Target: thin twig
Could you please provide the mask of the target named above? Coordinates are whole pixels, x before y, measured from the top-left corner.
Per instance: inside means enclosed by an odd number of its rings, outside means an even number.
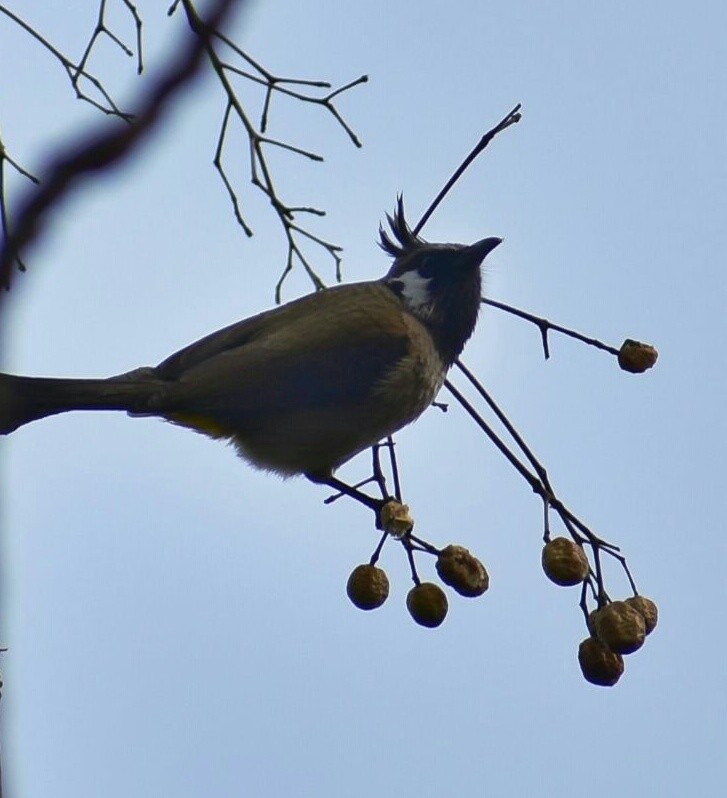
[[[134,52],[115,34],[106,26],[106,6],[107,0],[100,0],[96,24],[77,67],[77,73],[79,77],[84,73],[87,62],[98,39],[102,36],[106,36],[128,57],[134,57]],[[122,0],[134,20],[136,33],[137,74],[141,74],[143,70],[142,39],[142,21],[135,6],[128,0]],[[76,85],[78,80],[72,82]]]
[[[489,438],[529,485],[535,493],[548,500],[550,499],[544,486],[536,474],[530,471],[509,448],[504,442],[484,420],[472,405],[456,387],[449,380],[445,380],[444,385],[468,414]]]
[[[401,543],[405,550],[409,564],[413,583],[417,586],[421,584],[421,580],[419,578],[413,553],[413,547],[411,541],[410,536],[406,536],[401,539]]]
[[[535,456],[520,434],[484,387],[471,371],[463,364],[461,360],[457,359],[454,364],[465,376],[488,405],[506,429],[535,470],[546,489],[552,494],[551,488],[546,470]]]
[[[226,96],[226,108],[217,143],[214,163],[232,203],[235,218],[248,236],[252,234],[251,228],[244,219],[238,193],[225,169],[224,156],[231,120],[233,116],[241,123],[249,142],[249,171],[252,184],[267,196],[284,229],[288,246],[285,264],[275,288],[275,302],[281,302],[284,283],[297,264],[303,268],[317,291],[326,286],[299,245],[296,237],[303,237],[325,251],[334,261],[336,282],[341,280],[341,248],[295,223],[296,214],[303,213],[321,216],[325,213],[318,209],[284,202],[275,184],[267,159],[266,148],[274,147],[314,161],[323,161],[322,157],[312,150],[266,135],[273,94],[280,94],[295,100],[318,105],[325,108],[335,119],[355,144],[360,147],[360,142],[334,105],[334,99],[342,93],[367,81],[365,75],[323,95],[305,93],[331,87],[328,82],[282,77],[273,74],[221,31],[215,31],[205,45],[206,55]],[[261,86],[264,91],[259,125],[255,125],[248,110],[241,101],[232,82],[232,77],[239,77]],[[173,7],[182,6],[192,31],[197,31],[199,17],[192,0],[179,0]],[[223,45],[245,64],[241,67],[224,59],[217,49]]]
[[[175,58],[168,69],[147,95],[134,124],[108,132],[106,128],[89,136],[80,144],[75,144],[57,157],[38,190],[28,198],[17,214],[14,234],[11,240],[5,241],[0,256],[0,285],[10,288],[14,260],[34,238],[43,225],[50,210],[58,206],[68,193],[80,183],[82,178],[120,163],[132,153],[144,137],[160,123],[172,101],[197,72],[201,65],[206,42],[212,30],[221,25],[236,0],[218,0],[212,8],[208,23],[203,23],[198,37]]]
[[[395,492],[395,496],[398,501],[402,502],[402,493],[399,470],[396,455],[394,438],[390,435],[387,439],[386,444],[389,452],[390,466],[394,483]]]
[[[521,117],[520,110],[522,105],[518,104],[494,127],[482,136],[480,140],[440,191],[413,229],[414,235],[419,233],[436,208],[466,170],[477,157],[488,145],[496,135],[519,121]],[[422,550],[437,554],[438,550],[430,544],[409,535],[403,540],[412,569],[414,581],[418,584],[414,563],[412,541],[417,542]],[[393,437],[389,436],[387,442],[390,454],[390,464],[395,487],[395,493],[397,500],[401,501],[401,490]],[[331,93],[327,99],[331,100],[339,93],[364,80],[365,76]],[[445,411],[447,406],[435,401],[434,405]],[[514,455],[510,454],[514,465],[518,462]],[[536,475],[530,475],[535,482],[539,484]],[[547,484],[547,476],[543,470],[543,474]],[[544,495],[549,492],[543,486]],[[524,443],[518,435],[519,440],[524,448]],[[375,453],[381,444],[374,448]],[[503,415],[501,420],[507,421]]]
[[[571,337],[589,345],[618,356],[619,350],[594,338],[588,337],[576,331],[551,322],[544,318],[504,303],[491,299],[483,297],[482,303],[492,306],[531,322],[539,328],[541,334],[545,360],[550,357],[548,341],[548,331],[552,330]]]
[[[432,202],[413,229],[415,235],[420,232],[436,208],[470,165],[489,144],[496,135],[512,125],[520,121],[522,116],[520,110],[522,105],[518,103],[498,124],[482,136],[480,140],[456,170]]]
[[[7,153],[4,144],[0,138],[0,231],[2,234],[2,243],[6,242],[11,237],[11,227],[8,215],[5,179],[5,161],[11,166],[23,177],[37,185],[39,182],[38,178],[33,175],[22,167],[12,158]],[[20,256],[16,255],[15,262],[20,271],[26,271],[26,265]]]
[[[607,597],[600,557],[601,553],[608,554],[620,563],[635,595],[637,590],[625,559],[618,547],[598,536],[557,497],[548,478],[546,470],[535,456],[514,427],[477,379],[462,364],[458,364],[461,370],[474,386],[513,438],[536,472],[530,471],[527,467],[482,417],[473,406],[449,380],[445,381],[445,387],[452,393],[463,408],[492,441],[498,449],[528,483],[533,491],[544,501],[544,540],[550,540],[550,533],[547,510],[552,509],[557,513],[573,540],[581,545],[587,544],[592,548],[595,567],[594,576],[597,587],[593,589],[595,595]]]
[[[384,545],[389,537],[388,533],[384,532],[381,536],[379,541],[369,561],[369,565],[375,565],[379,558]]]
[[[39,43],[43,48],[59,61],[67,75],[77,98],[88,103],[105,114],[118,117],[129,123],[133,119],[133,115],[121,111],[101,82],[96,76],[89,72],[80,64],[75,63],[23,19],[0,3],[0,13],[4,14]],[[103,102],[98,101],[81,89],[80,84],[81,77],[87,81],[97,91]]]
[[[481,137],[481,139],[460,165],[437,195],[412,231],[415,235],[419,233],[436,208],[466,170],[471,164],[484,150],[496,135],[521,120],[521,104],[518,104],[496,125]],[[389,436],[388,441],[390,456],[390,461],[395,487],[397,499],[401,501],[401,491],[399,483],[399,474],[396,459],[393,436]],[[328,96],[328,101],[334,98],[337,94],[366,79],[366,75],[334,92]],[[441,403],[436,402],[433,404],[443,411],[447,411],[447,406]]]

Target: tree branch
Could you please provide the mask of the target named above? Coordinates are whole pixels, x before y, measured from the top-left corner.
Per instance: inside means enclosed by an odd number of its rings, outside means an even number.
[[[38,190],[29,197],[19,210],[15,222],[15,230],[12,238],[6,239],[0,254],[0,285],[10,289],[15,260],[39,233],[51,210],[58,207],[66,196],[90,174],[106,170],[124,161],[162,120],[171,104],[181,90],[197,73],[202,63],[206,44],[212,33],[227,17],[236,0],[218,0],[213,6],[207,22],[200,21],[198,36],[177,55],[143,100],[140,111],[133,123],[120,129],[116,127],[110,131],[106,128],[94,133],[56,157]]]

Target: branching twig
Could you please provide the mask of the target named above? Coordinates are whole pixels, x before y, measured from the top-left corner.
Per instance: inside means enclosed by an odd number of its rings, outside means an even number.
[[[0,12],[9,18],[32,37],[47,51],[60,62],[69,79],[77,98],[88,103],[105,114],[118,117],[123,120],[129,122],[133,119],[133,115],[121,111],[101,82],[95,75],[86,70],[85,66],[90,50],[98,35],[94,33],[81,61],[77,64],[65,55],[60,50],[28,23],[5,6],[0,3]],[[88,82],[98,94],[101,100],[96,99],[82,89],[80,84],[82,79]],[[142,53],[139,49],[139,65]],[[141,24],[136,15],[137,25]],[[127,2],[127,7],[134,8]]]
[[[332,88],[328,81],[288,78],[275,75],[260,64],[228,37],[220,33],[215,37],[225,44],[238,56],[259,74],[252,73],[227,62],[223,62],[223,68],[261,85],[267,87],[261,115],[260,130],[263,134],[266,130],[272,95],[275,91],[300,101],[319,105],[327,109],[344,129],[355,146],[362,147],[361,141],[343,119],[333,103],[337,96],[360,84],[368,81],[368,76],[364,75],[322,96],[311,95],[289,88],[293,86],[301,86],[312,89]]]
[[[589,345],[608,352],[618,357],[619,350],[594,338],[586,336],[576,331],[562,326],[528,312],[498,301],[483,297],[482,303],[495,307],[532,323],[540,329],[545,360],[550,357],[548,338],[548,331],[552,330],[571,337]]]
[[[543,485],[552,496],[553,492],[545,469],[537,459],[522,437],[472,372],[458,359],[455,363],[456,367],[460,370],[475,388],[488,405],[516,443],[536,472]]]
[[[303,102],[314,104],[324,108],[335,118],[356,146],[361,146],[359,140],[334,105],[334,99],[342,93],[366,81],[367,77],[363,76],[323,95],[305,93],[302,89],[330,89],[329,82],[280,77],[269,71],[226,35],[216,29],[205,44],[206,54],[226,96],[226,105],[215,151],[214,163],[232,204],[235,219],[248,237],[253,232],[243,215],[238,194],[224,164],[224,152],[231,121],[233,117],[242,125],[249,142],[249,166],[251,183],[266,195],[283,227],[288,247],[285,265],[275,289],[276,303],[281,301],[283,284],[297,263],[305,270],[316,290],[323,288],[324,284],[298,242],[298,237],[303,237],[320,247],[332,258],[335,266],[335,280],[340,281],[341,248],[295,223],[296,215],[302,213],[323,216],[325,212],[315,208],[291,205],[283,201],[274,181],[267,159],[266,148],[274,147],[314,161],[323,161],[322,157],[311,150],[271,137],[267,133],[272,98],[275,93]],[[249,112],[240,100],[232,81],[232,77],[241,77],[265,88],[259,125],[254,123]],[[193,32],[198,32],[199,18],[193,0],[177,0],[170,9],[171,14],[181,5]],[[242,67],[225,59],[218,49],[218,44],[223,46],[244,63]]]
[[[301,214],[324,216],[324,211],[304,205],[284,202],[277,188],[267,158],[271,147],[315,161],[322,160],[321,156],[307,148],[271,136],[267,133],[273,96],[277,95],[324,108],[338,123],[356,146],[362,146],[359,140],[334,103],[341,94],[367,80],[366,75],[335,89],[326,81],[276,76],[253,58],[218,27],[205,25],[193,0],[175,0],[167,13],[172,14],[181,6],[191,29],[200,40],[205,53],[220,82],[227,100],[214,157],[214,165],[230,198],[235,219],[247,236],[252,235],[252,229],[245,219],[234,180],[226,170],[224,158],[227,135],[233,118],[241,124],[249,140],[249,171],[251,182],[267,196],[284,229],[288,251],[285,266],[276,287],[276,301],[280,302],[283,283],[292,269],[298,265],[304,269],[316,289],[324,288],[324,284],[306,253],[302,238],[325,251],[334,262],[336,282],[341,280],[341,248],[298,224],[295,218]],[[132,122],[133,115],[120,110],[102,83],[88,68],[97,43],[103,38],[108,38],[127,55],[133,56],[134,52],[107,24],[108,0],[99,0],[97,20],[79,61],[75,62],[18,15],[1,5],[0,10],[31,36],[58,61],[66,72],[77,96],[105,113]],[[247,108],[240,100],[232,81],[237,76],[264,87],[264,95],[259,125],[255,125]],[[135,22],[137,71],[143,72],[142,21],[133,0],[120,0]],[[84,91],[84,81],[92,87],[93,92]]]
[[[105,17],[107,0],[100,0],[97,22],[77,67],[77,74],[79,78],[85,71],[86,64],[98,39],[105,34],[127,57],[134,57],[134,52],[115,34],[107,27]],[[137,74],[141,74],[143,70],[142,31],[142,20],[135,6],[128,0],[121,0],[128,10],[134,21],[136,34],[136,52]],[[72,80],[77,89],[77,80]]]
[[[625,560],[618,547],[598,536],[557,497],[545,469],[516,429],[479,381],[461,362],[457,361],[458,367],[491,409],[523,453],[534,470],[529,469],[484,419],[481,415],[456,387],[447,379],[444,386],[454,395],[458,402],[505,457],[528,483],[532,489],[544,501],[544,540],[550,540],[548,509],[554,509],[573,540],[581,545],[588,545],[592,550],[595,568],[588,577],[594,595],[600,602],[607,598],[599,554],[604,551],[620,563],[635,594],[636,586]]]
[[[543,501],[543,538],[547,543],[551,538],[549,512],[554,509],[572,539],[581,546],[587,545],[591,549],[593,564],[585,581],[581,604],[587,608],[586,587],[599,605],[608,600],[600,555],[603,551],[619,562],[635,595],[636,587],[624,556],[620,554],[618,547],[599,537],[556,496],[546,470],[514,426],[476,377],[460,360],[455,364],[473,386],[508,434],[524,457],[524,461],[500,436],[449,379],[444,384],[468,414]],[[519,104],[484,136],[448,181],[412,231],[417,235],[434,210],[465,170],[498,133],[521,119]],[[535,315],[496,301],[483,298],[483,302],[512,313],[537,325],[541,333],[545,356],[549,356],[547,331],[552,330],[572,337],[617,356],[620,350]],[[413,550],[421,550],[438,553],[430,544],[408,535],[405,544],[414,580],[418,581],[413,561]],[[397,468],[392,449],[392,468]]]
[[[202,23],[197,38],[176,57],[143,101],[139,115],[134,123],[121,129],[103,130],[90,136],[79,145],[74,145],[56,159],[42,183],[40,189],[29,197],[16,216],[13,239],[5,241],[0,256],[0,285],[10,287],[13,266],[16,258],[35,237],[51,208],[57,207],[70,190],[78,185],[83,176],[111,167],[126,158],[146,135],[160,122],[169,106],[180,90],[197,72],[201,64],[206,43],[212,31],[222,24],[235,0],[218,0],[212,8],[208,23]]]

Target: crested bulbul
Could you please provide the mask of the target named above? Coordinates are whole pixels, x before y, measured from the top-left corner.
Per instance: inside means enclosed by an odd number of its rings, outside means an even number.
[[[481,262],[502,240],[488,237],[471,245],[428,243],[409,229],[400,199],[394,216],[387,216],[391,231],[380,228],[380,245],[394,260],[383,279],[325,289],[224,328],[175,353],[155,367],[146,367],[106,379],[54,379],[0,374],[0,433],[6,434],[38,418],[73,410],[123,410],[134,416],[155,416],[234,443],[240,455],[257,467],[286,476],[304,474],[315,481],[327,481],[335,469],[366,448],[414,421],[434,400],[450,367],[475,329],[481,298]]]

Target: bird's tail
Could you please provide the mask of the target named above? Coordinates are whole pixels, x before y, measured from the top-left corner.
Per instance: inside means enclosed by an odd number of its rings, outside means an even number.
[[[74,379],[40,378],[0,374],[0,434],[7,434],[30,422],[52,415],[74,410],[122,410],[143,413],[147,401],[159,388],[160,381],[146,376],[143,369],[138,372],[107,379]]]

